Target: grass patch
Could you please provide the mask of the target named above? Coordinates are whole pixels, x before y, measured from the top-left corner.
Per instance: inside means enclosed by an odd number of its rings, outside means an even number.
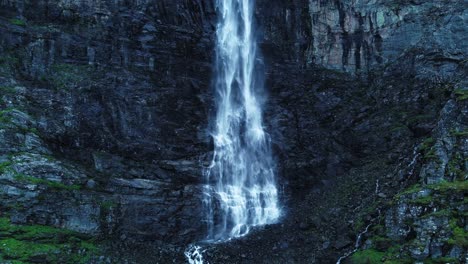
[[[422,217],[422,218],[435,217],[450,217],[452,215],[452,211],[448,209],[443,209],[438,211],[432,212],[423,216]]]
[[[15,87],[13,86],[0,86],[0,94],[12,94],[16,92]]]
[[[421,144],[420,143],[419,150],[425,160],[427,160],[437,158],[434,147],[435,141],[432,137],[425,139]]]
[[[385,253],[372,249],[368,249],[366,250],[358,251],[351,256],[351,260],[353,264],[361,264],[378,263],[382,263],[383,261],[382,260],[385,255]]]
[[[442,258],[428,259],[424,260],[424,263],[427,264],[446,264],[448,263],[453,264],[457,264],[461,262],[458,259],[454,258],[444,257],[440,257]]]
[[[401,197],[406,195],[415,193],[419,192],[423,190],[422,186],[419,184],[415,184],[407,188],[403,191],[395,195],[395,199],[398,200],[400,200]]]
[[[428,138],[426,138],[421,144],[419,148],[420,151],[426,151],[428,149],[432,148],[432,146],[433,146],[435,142],[434,138],[430,137]]]
[[[468,137],[468,130],[460,131],[456,130],[452,130],[449,132],[453,133],[451,134],[457,137]]]
[[[427,121],[433,119],[433,116],[425,114],[421,114],[423,115],[419,115],[413,116],[411,117],[407,120],[409,124],[414,124],[418,123],[422,121]]]
[[[427,188],[429,188],[437,192],[444,193],[464,193],[468,192],[468,181],[454,181],[452,182],[445,181],[435,184],[427,185]]]
[[[409,194],[413,194],[421,191],[424,189],[428,189],[432,190],[436,194],[461,193],[468,193],[468,181],[460,180],[451,182],[445,181],[435,184],[425,185],[424,188],[420,184],[416,184],[409,187],[403,191],[394,196],[396,200],[400,200],[404,196]],[[427,195],[429,196],[419,197],[412,200],[408,201],[408,203],[420,205],[427,205],[436,200],[432,195]]]
[[[107,201],[104,201],[99,204],[102,209],[107,210],[113,209],[112,208],[117,206],[117,203],[113,201],[105,200]]]
[[[456,89],[454,92],[455,96],[457,101],[463,101],[468,99],[468,90],[460,89]]]
[[[51,188],[59,190],[66,190],[70,191],[79,190],[81,189],[81,186],[77,185],[66,185],[62,183],[54,181],[47,180],[39,178],[37,178],[17,173],[14,177],[17,181],[27,182],[38,185],[46,185]]]
[[[18,66],[19,62],[19,60],[17,57],[10,55],[6,54],[8,55],[4,55],[0,56],[0,76],[2,76],[7,77],[7,76],[11,77],[13,73],[16,66]]]
[[[464,180],[466,173],[464,170],[464,166],[463,157],[461,153],[459,152],[455,152],[452,156],[452,157],[448,163],[446,170],[446,175],[453,179],[458,180]]]
[[[459,246],[463,248],[468,248],[468,232],[464,230],[465,229],[457,225],[457,218],[452,218],[449,225],[452,230],[452,235],[448,241],[449,244],[455,245]]]
[[[419,197],[413,200],[410,200],[409,203],[412,204],[424,206],[430,205],[434,200],[434,198],[430,195],[427,196]]]
[[[402,124],[396,124],[392,126],[390,130],[390,132],[394,132],[402,130],[405,130],[409,128],[406,125]]]
[[[3,124],[11,123],[12,118],[8,115],[15,109],[11,108],[6,108],[8,109],[0,110],[0,127]]]
[[[96,255],[99,251],[90,238],[82,234],[69,230],[39,225],[12,225],[9,219],[4,217],[0,219],[0,260],[9,260],[13,263],[28,263],[32,262],[49,263],[87,263],[93,255]]]
[[[9,22],[14,25],[19,26],[25,27],[27,25],[25,21],[20,19],[14,18],[12,19],[10,19]]]
[[[2,174],[9,170],[11,168],[12,162],[10,161],[7,161],[0,163],[0,174]]]
[[[51,82],[56,89],[66,89],[81,86],[81,83],[88,82],[90,77],[94,72],[92,68],[88,65],[61,64],[55,64],[50,67],[51,75],[48,77],[43,77],[45,81]]]

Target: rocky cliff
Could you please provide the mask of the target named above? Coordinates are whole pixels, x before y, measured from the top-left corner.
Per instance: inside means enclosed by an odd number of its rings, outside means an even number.
[[[211,84],[216,11],[212,0],[83,1],[22,1],[0,0],[0,241],[0,259],[5,262],[100,263],[158,263],[183,262],[183,247],[204,235],[200,198],[202,169],[210,161],[212,147],[208,130],[214,102]],[[401,263],[405,261],[463,263],[467,257],[466,193],[468,140],[466,62],[468,5],[462,1],[299,0],[287,1],[257,0],[257,18],[261,48],[265,62],[267,95],[266,118],[273,139],[278,165],[285,215],[281,223],[258,231],[244,239],[208,249],[207,258],[214,263],[334,263],[339,257],[352,251],[358,234],[366,230],[359,243],[360,250],[345,260],[354,263]]]

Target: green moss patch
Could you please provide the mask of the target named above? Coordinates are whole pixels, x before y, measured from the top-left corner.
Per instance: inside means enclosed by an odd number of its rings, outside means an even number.
[[[34,262],[47,263],[88,263],[91,257],[99,253],[99,249],[94,245],[93,240],[86,236],[69,230],[39,225],[15,225],[11,223],[9,219],[4,217],[0,219],[0,260],[8,260],[14,263],[30,263]]]
[[[424,260],[424,263],[427,264],[446,264],[448,263],[453,264],[457,264],[461,262],[458,259],[454,258],[445,257],[441,257],[441,258],[428,259]]]
[[[416,115],[411,117],[407,119],[408,124],[416,124],[422,122],[426,122],[434,119],[435,118],[431,115],[423,114],[421,115]]]
[[[11,123],[12,118],[11,117],[9,114],[10,113],[14,110],[11,108],[6,108],[8,109],[0,110],[0,128],[3,125],[10,123]]]
[[[81,86],[85,83],[89,81],[90,77],[95,73],[94,69],[88,65],[61,64],[53,64],[50,69],[51,74],[47,77],[43,77],[45,81],[49,81],[56,89],[67,89]]]
[[[468,130],[458,131],[460,130],[451,130],[451,132],[454,136],[459,137],[468,137]]]
[[[413,200],[410,200],[409,203],[419,205],[429,205],[433,202],[434,198],[432,196],[428,195],[428,196],[419,197]]]
[[[457,101],[463,101],[468,99],[468,90],[460,89],[456,89],[454,92],[455,96]]]
[[[15,177],[16,180],[24,182],[27,182],[38,185],[46,185],[51,188],[55,189],[72,191],[81,189],[81,186],[77,185],[66,185],[62,183],[34,177],[29,176],[22,174],[16,174]]]
[[[454,181],[452,182],[445,181],[436,184],[428,185],[427,184],[427,188],[431,189],[439,193],[464,193],[468,192],[468,181]]]
[[[15,87],[11,86],[0,86],[0,95],[3,94],[12,94],[16,92]]]
[[[386,253],[375,250],[371,249],[367,249],[367,250],[358,251],[351,256],[351,260],[353,264],[358,264],[379,263],[383,263],[382,259],[384,258],[385,254]]]
[[[397,201],[401,199],[403,197],[407,195],[412,194],[419,192],[423,190],[422,186],[419,184],[414,184],[403,191],[395,195],[394,200]]]
[[[437,158],[436,155],[434,147],[435,143],[435,140],[432,138],[427,138],[420,144],[419,149],[420,152],[425,160],[428,160]]]
[[[0,163],[0,174],[2,174],[9,170],[11,168],[12,162],[8,161],[7,161]]]
[[[14,18],[12,19],[10,19],[9,22],[14,25],[25,27],[27,25],[25,21],[20,19]]]
[[[457,219],[453,217],[450,222],[450,227],[452,231],[452,235],[448,242],[450,244],[459,246],[463,248],[467,248],[468,246],[468,233],[464,228],[459,226],[457,223]]]
[[[17,56],[10,54],[2,54],[4,55],[0,55],[0,76],[9,77],[11,77],[15,69],[19,64],[19,60]],[[2,87],[1,91],[4,92],[6,91],[11,92],[11,87]]]

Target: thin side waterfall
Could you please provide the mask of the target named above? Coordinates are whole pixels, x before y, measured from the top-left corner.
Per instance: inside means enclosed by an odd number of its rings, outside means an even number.
[[[246,235],[255,226],[259,226],[276,222],[280,216],[280,212],[275,178],[275,166],[271,151],[269,135],[265,132],[263,124],[262,107],[263,74],[257,67],[263,63],[258,55],[253,18],[254,0],[217,0],[217,8],[219,16],[219,21],[216,32],[216,75],[215,79],[216,101],[217,110],[213,126],[212,136],[214,141],[214,151],[212,163],[205,172],[206,182],[204,197],[204,204],[207,216],[208,231],[205,243],[215,243]],[[202,258],[197,262],[189,257],[195,255],[199,257],[200,250],[191,245],[186,255],[190,263],[203,263]]]

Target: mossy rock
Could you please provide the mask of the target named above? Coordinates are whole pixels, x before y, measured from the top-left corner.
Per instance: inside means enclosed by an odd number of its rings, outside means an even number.
[[[25,21],[21,19],[13,18],[14,19],[10,19],[9,22],[14,25],[19,26],[25,27],[27,25]]]
[[[457,101],[463,101],[468,99],[468,90],[462,89],[456,89],[454,92],[455,96]]]
[[[98,254],[99,250],[94,244],[91,238],[82,234],[69,230],[40,225],[13,225],[8,218],[4,217],[0,219],[0,260],[8,260],[12,263],[88,263],[90,258]]]
[[[381,263],[384,261],[382,261],[386,253],[372,249],[368,249],[366,250],[358,251],[351,256],[351,262],[354,264],[362,264],[377,263]]]
[[[26,182],[38,185],[45,185],[51,188],[59,190],[66,190],[71,191],[80,190],[81,186],[75,184],[69,185],[64,184],[60,182],[52,181],[44,179],[33,177],[18,173],[16,173],[14,177],[15,179],[19,181]]]

